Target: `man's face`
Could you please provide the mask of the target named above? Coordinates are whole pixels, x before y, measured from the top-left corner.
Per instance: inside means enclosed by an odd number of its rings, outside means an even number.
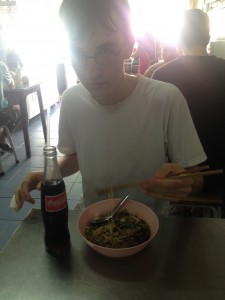
[[[100,26],[96,25],[96,27],[88,34],[78,41],[71,41],[71,49],[72,63],[76,73],[80,81],[97,101],[104,104],[109,104],[113,103],[112,97],[118,93],[118,90],[122,83],[124,78],[124,71],[123,67],[124,59],[127,58],[128,47],[124,39],[124,35],[121,31],[111,32],[102,29]]]

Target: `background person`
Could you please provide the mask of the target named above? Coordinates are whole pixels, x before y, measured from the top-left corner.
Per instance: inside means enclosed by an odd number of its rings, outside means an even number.
[[[22,79],[22,75],[23,63],[20,56],[19,55],[16,51],[15,49],[8,49],[7,55],[6,58],[6,63],[9,69],[10,73],[12,76],[15,82],[20,82]]]
[[[6,85],[9,87],[13,87],[14,85],[14,81],[9,71],[7,66],[4,62],[0,61],[0,126],[4,125],[8,125],[9,119],[10,117],[8,116],[7,109],[9,107],[9,103],[7,99],[5,99],[4,94],[4,85]],[[5,133],[3,129],[4,128],[0,128],[0,151],[2,150],[6,152],[6,151],[10,151],[12,150],[8,143]],[[16,116],[16,112],[12,114]],[[8,128],[11,129],[13,128]]]
[[[23,67],[23,63],[20,56],[16,51],[15,49],[9,49],[7,53],[6,60],[7,65],[10,71],[14,72],[15,74],[18,69],[18,67],[21,71]]]
[[[127,0],[64,0],[61,7],[60,14],[68,33],[70,43],[72,64],[81,83],[68,89],[63,94],[60,113],[58,150],[63,154],[59,161],[60,169],[63,177],[71,175],[80,170],[82,177],[83,192],[84,202],[86,206],[104,198],[96,193],[96,189],[112,185],[149,179],[141,188],[136,188],[114,193],[114,197],[120,197],[125,194],[152,207],[159,214],[166,214],[170,200],[179,201],[188,195],[198,193],[201,189],[203,182],[202,176],[177,179],[167,179],[168,175],[178,172],[203,162],[206,158],[195,129],[185,100],[179,90],[174,86],[140,76],[129,75],[124,72],[124,60],[130,58],[134,45],[134,39],[130,25],[129,5]],[[16,200],[20,208],[24,200],[34,204],[34,199],[30,196],[30,191],[39,187],[43,172],[34,172],[27,175],[16,191]]]
[[[14,81],[9,71],[7,66],[4,62],[0,61],[0,110],[8,106],[8,101],[4,97],[3,88],[4,90],[4,84],[10,87],[14,86]]]
[[[195,125],[201,141],[208,157],[208,163],[211,168],[221,168],[225,171],[225,120],[224,116],[225,106],[225,60],[208,54],[207,48],[210,38],[209,32],[210,28],[210,24],[208,15],[200,9],[192,9],[185,12],[180,38],[180,45],[184,54],[164,66],[156,70],[153,75],[153,78],[159,80],[171,83],[178,87],[186,99]],[[225,175],[205,178],[205,191],[216,191],[221,189],[225,189]]]
[[[154,71],[158,69],[160,67],[164,65],[170,61],[174,59],[178,56],[178,51],[176,46],[172,45],[169,45],[167,44],[162,47],[161,56],[162,60],[152,65],[145,71],[144,76],[150,78],[152,77]]]

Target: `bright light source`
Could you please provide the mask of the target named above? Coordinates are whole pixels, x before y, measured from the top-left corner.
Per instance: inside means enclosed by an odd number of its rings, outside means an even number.
[[[225,8],[221,9],[215,9],[211,11],[208,13],[210,18],[210,32],[211,40],[215,40],[219,38],[224,38],[225,36]]]
[[[141,36],[145,31],[150,32],[160,40],[164,42],[172,44],[176,43],[178,37],[180,25],[180,21],[185,7],[185,1],[177,0],[172,0],[168,1],[164,0],[138,0],[129,0],[131,8],[132,14],[132,26],[134,34],[137,38]]]

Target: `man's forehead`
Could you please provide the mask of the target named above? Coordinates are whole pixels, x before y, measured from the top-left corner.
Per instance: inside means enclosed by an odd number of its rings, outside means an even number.
[[[118,13],[117,11],[113,10],[110,13],[110,17],[108,20],[103,18],[97,20],[93,18],[92,20],[92,18],[86,22],[84,21],[83,27],[81,27],[77,26],[76,21],[75,19],[74,22],[74,26],[71,26],[69,31],[71,31],[69,35],[71,40],[75,43],[82,43],[86,40],[84,39],[91,40],[94,35],[94,39],[95,39],[99,40],[101,36],[101,38],[106,38],[104,37],[111,38],[115,38],[115,35],[119,36],[119,35],[124,37],[125,33],[124,26],[124,21]]]
[[[110,32],[101,28],[100,26],[96,26],[96,27],[92,29],[89,33],[86,33],[83,37],[79,39],[73,38],[73,36],[70,37],[70,45],[74,47],[81,48],[97,48],[109,45],[118,45],[122,43],[123,41],[123,35],[119,30],[112,32]]]

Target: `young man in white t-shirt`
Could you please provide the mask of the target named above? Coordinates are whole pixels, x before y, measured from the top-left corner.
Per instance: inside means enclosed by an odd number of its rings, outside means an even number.
[[[202,188],[203,180],[201,176],[192,178],[174,179],[167,179],[168,175],[182,171],[186,168],[192,167],[204,161],[206,157],[197,135],[185,100],[177,88],[172,85],[138,76],[131,76],[124,72],[124,60],[130,57],[134,44],[134,38],[131,31],[128,0],[76,0],[72,1],[64,0],[61,7],[60,13],[68,33],[70,43],[72,63],[80,83],[66,91],[63,95],[60,115],[58,148],[64,155],[59,162],[62,176],[68,176],[80,170],[82,177],[84,200],[85,206],[107,197],[97,195],[96,189],[116,184],[135,182],[148,179],[147,183],[138,188],[121,191],[113,195],[120,197],[129,192],[130,197],[151,206],[158,214],[165,214],[168,207],[169,200],[180,200],[191,194],[199,192]],[[28,174],[17,191],[17,203],[21,208],[23,197],[29,202],[35,203],[30,194],[31,189],[40,187],[42,172]]]

